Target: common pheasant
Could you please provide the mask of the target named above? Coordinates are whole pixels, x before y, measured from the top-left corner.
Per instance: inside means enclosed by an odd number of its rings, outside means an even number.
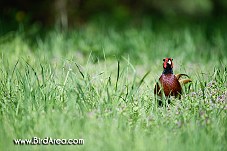
[[[154,90],[154,94],[160,96],[161,98],[164,94],[166,97],[170,96],[174,96],[180,98],[182,93],[182,89],[181,85],[185,84],[192,81],[190,80],[192,79],[184,79],[180,80],[180,78],[183,76],[187,76],[188,78],[188,75],[184,74],[178,74],[174,75],[173,72],[173,59],[171,58],[166,58],[164,59],[163,60],[163,67],[164,69],[162,74],[159,79],[159,82],[156,83]],[[161,84],[161,89],[160,87]]]

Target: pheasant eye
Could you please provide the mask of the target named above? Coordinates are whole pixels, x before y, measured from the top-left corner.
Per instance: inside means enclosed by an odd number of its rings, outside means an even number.
[[[165,59],[162,60],[165,61]]]

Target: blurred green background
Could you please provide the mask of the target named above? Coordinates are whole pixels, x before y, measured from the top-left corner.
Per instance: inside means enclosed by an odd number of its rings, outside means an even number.
[[[52,1],[48,0],[37,1],[21,0],[2,0],[0,3],[0,8],[1,18],[6,21],[31,24],[34,23],[38,23],[44,26],[50,26],[58,24],[65,28],[70,27],[68,26],[74,27],[84,23],[91,19],[100,15],[108,16],[113,19],[114,22],[122,22],[126,23],[130,20],[138,21],[144,16],[150,16],[158,18],[160,20],[162,19],[171,20],[188,19],[196,21],[206,20],[207,21],[211,19],[216,20],[223,17],[227,15],[227,2],[224,0],[156,0],[108,0],[110,1],[102,0],[56,0]]]
[[[15,32],[20,35],[19,37],[33,52],[41,49],[53,53],[57,53],[60,48],[60,53],[77,52],[82,53],[82,55],[87,56],[92,52],[96,61],[105,57],[109,58],[113,57],[130,56],[136,62],[143,60],[147,60],[154,59],[158,56],[163,57],[169,56],[178,57],[182,59],[188,58],[194,61],[199,59],[207,61],[211,59],[222,61],[225,58],[227,45],[225,42],[227,38],[227,21],[226,17],[227,13],[227,2],[223,0],[139,0],[65,0],[56,0],[52,1],[46,0],[39,1],[19,0],[4,0],[0,2],[0,35],[5,37],[0,40],[1,45],[8,41],[12,41],[12,37],[16,37]]]

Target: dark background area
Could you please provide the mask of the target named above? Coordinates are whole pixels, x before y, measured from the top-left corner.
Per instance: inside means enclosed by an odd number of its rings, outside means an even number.
[[[58,25],[64,29],[77,26],[82,25],[88,21],[97,17],[98,16],[104,16],[105,18],[109,18],[115,22],[122,24],[127,24],[130,20],[134,23],[140,22],[140,19],[144,17],[152,17],[153,19],[162,20],[170,22],[176,22],[174,21],[184,20],[196,22],[201,21],[213,21],[211,22],[219,21],[219,19],[223,20],[227,14],[227,0],[107,0],[56,0],[52,1],[48,0],[35,1],[25,0],[1,0],[0,5],[1,22],[7,23],[8,25],[17,23],[21,23],[29,25],[36,23],[43,27],[51,27],[54,25]]]

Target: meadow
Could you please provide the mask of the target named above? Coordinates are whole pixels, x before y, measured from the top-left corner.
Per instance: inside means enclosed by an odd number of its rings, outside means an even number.
[[[225,26],[220,23],[215,24],[191,23],[167,24],[163,23],[158,24],[145,19],[141,24],[129,25],[115,25],[102,21],[93,21],[83,26],[66,31],[62,31],[57,28],[43,32],[38,31],[36,26],[27,28],[22,25],[15,31],[7,32],[1,31],[0,42],[0,72],[0,150],[116,150],[175,150],[223,151],[227,149],[227,38]],[[161,60],[166,57],[174,58],[174,73],[187,73],[194,82],[184,87],[184,93],[181,100],[171,98],[172,104],[167,106],[159,107],[156,98],[153,93],[154,85],[163,71]],[[49,137],[56,138],[79,138],[84,139],[84,145],[14,145],[13,139],[30,139],[35,136],[41,138]]]

